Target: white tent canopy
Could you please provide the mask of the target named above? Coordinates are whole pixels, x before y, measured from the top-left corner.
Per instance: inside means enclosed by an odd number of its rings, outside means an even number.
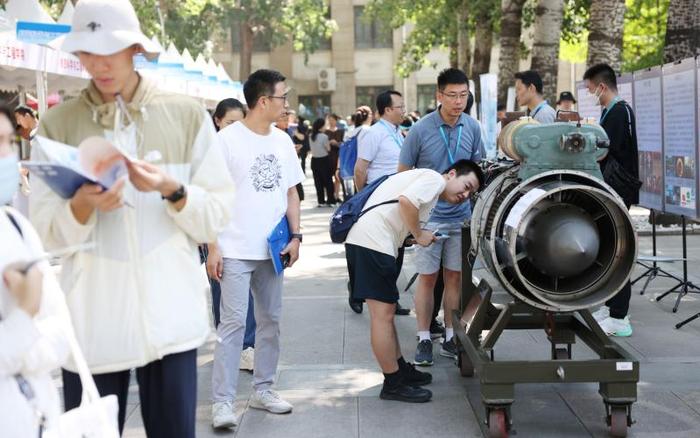
[[[56,23],[38,2],[38,0],[9,0],[6,4],[5,9],[7,17],[16,21],[23,21],[45,23]]]
[[[67,0],[61,15],[58,20],[59,24],[71,25],[74,12],[74,7],[71,1]]]

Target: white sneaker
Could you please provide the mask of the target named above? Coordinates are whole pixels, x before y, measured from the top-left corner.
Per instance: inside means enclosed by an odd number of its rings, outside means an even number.
[[[248,347],[241,352],[240,362],[239,369],[252,372],[254,369],[254,347]]]
[[[225,402],[215,402],[212,406],[212,426],[215,428],[230,428],[238,426],[238,419],[233,410],[233,401],[227,401]]]
[[[624,337],[628,337],[632,335],[632,329],[628,316],[623,319],[618,319],[609,317],[600,322],[601,329],[609,336]]]
[[[291,404],[281,398],[277,392],[267,389],[269,390],[257,391],[254,392],[250,400],[250,407],[258,409],[266,410],[272,413],[278,414],[282,414],[291,412],[293,408]]]
[[[592,314],[592,315],[596,321],[596,322],[600,323],[604,320],[609,317],[610,311],[609,307],[603,305],[596,311]]]

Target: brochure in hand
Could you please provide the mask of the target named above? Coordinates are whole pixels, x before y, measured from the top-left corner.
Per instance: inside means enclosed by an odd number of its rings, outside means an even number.
[[[102,137],[90,137],[82,141],[77,148],[37,135],[35,139],[35,147],[39,147],[44,153],[47,161],[32,161],[22,163],[30,172],[40,178],[56,193],[64,199],[70,199],[81,186],[87,183],[100,185],[103,189],[108,190],[120,178],[127,173],[126,161],[133,160],[128,154]]]

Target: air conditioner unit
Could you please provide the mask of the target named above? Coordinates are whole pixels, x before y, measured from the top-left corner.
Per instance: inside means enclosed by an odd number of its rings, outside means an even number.
[[[325,92],[330,91],[335,91],[336,87],[336,68],[323,68],[318,71],[317,78],[319,91]]]

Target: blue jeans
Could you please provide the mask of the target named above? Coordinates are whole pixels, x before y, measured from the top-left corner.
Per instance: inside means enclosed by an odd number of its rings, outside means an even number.
[[[254,313],[254,300],[251,292],[249,290],[249,304],[246,319],[246,325],[244,337],[243,349],[255,346],[255,339],[256,323]],[[212,294],[212,310],[214,315],[215,327],[218,327],[220,320],[220,311],[221,289],[219,281],[210,279],[211,290]]]

